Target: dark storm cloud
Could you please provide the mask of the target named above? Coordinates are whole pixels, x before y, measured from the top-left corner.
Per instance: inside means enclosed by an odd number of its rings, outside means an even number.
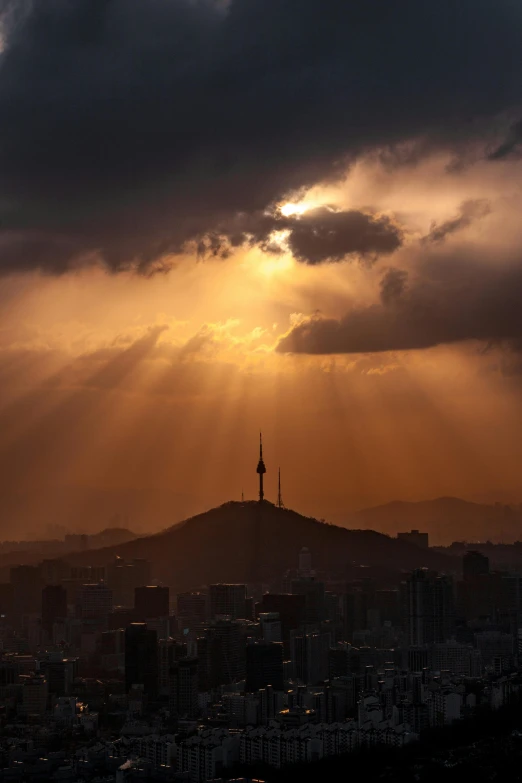
[[[286,216],[278,212],[272,214],[262,213],[237,215],[228,228],[222,226],[214,232],[208,233],[197,242],[197,251],[200,256],[228,257],[232,250],[241,245],[258,246],[267,252],[281,253],[283,248],[274,237],[275,232],[285,232],[285,242],[297,261],[313,265],[328,262],[338,262],[353,255],[369,259],[392,253],[402,245],[403,230],[386,215],[374,215],[356,210],[335,210],[329,207],[319,207],[307,211],[303,214]]]
[[[343,318],[339,320],[314,316],[296,325],[279,343],[277,351],[316,354],[380,352],[398,350],[419,349],[474,339],[493,342],[522,340],[522,264],[501,265],[494,267],[477,264],[475,259],[449,257],[426,259],[419,264],[416,278],[410,281],[401,270],[389,270],[381,283],[381,302],[351,311]]]
[[[452,218],[439,224],[434,223],[431,227],[428,235],[422,239],[424,243],[438,243],[444,241],[448,236],[468,227],[475,221],[486,216],[492,211],[489,202],[483,198],[476,200],[469,200],[462,203],[460,209],[459,214]]]
[[[364,0],[146,0],[2,0],[5,49],[0,61],[0,190],[1,270],[36,268],[59,271],[99,255],[115,271],[130,264],[144,271],[161,257],[206,234],[238,212],[256,213],[294,190],[338,175],[354,157],[366,151],[417,137],[440,144],[462,142],[484,119],[518,106],[522,99],[521,8],[511,0]],[[294,237],[295,251],[311,262],[325,258],[303,223]],[[340,252],[332,242],[332,259]]]
[[[312,264],[316,264],[328,261],[339,261],[351,254],[358,254],[362,256],[375,256],[392,253],[402,245],[402,232],[387,216],[373,216],[354,210],[338,212],[324,208],[317,208],[306,213],[299,219],[294,221],[287,241],[292,253],[297,260]]]
[[[397,299],[402,295],[406,288],[408,279],[408,273],[404,270],[393,268],[389,268],[383,275],[380,282],[380,297],[383,304],[389,304]]]
[[[507,158],[520,157],[522,142],[522,121],[518,121],[511,126],[504,141],[491,152],[488,157],[490,161],[502,160]]]

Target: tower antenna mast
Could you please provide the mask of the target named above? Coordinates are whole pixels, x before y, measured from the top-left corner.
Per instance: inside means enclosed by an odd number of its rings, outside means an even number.
[[[278,492],[277,505],[280,509],[284,507],[284,505],[281,492],[281,471],[279,467],[278,472]]]
[[[262,503],[264,499],[263,477],[266,472],[266,469],[263,458],[262,443],[262,434],[260,431],[260,448],[259,459],[256,472],[258,473],[259,477],[259,502]]]

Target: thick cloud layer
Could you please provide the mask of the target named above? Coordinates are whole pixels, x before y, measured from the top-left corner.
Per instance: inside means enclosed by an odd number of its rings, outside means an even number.
[[[498,112],[515,113],[522,100],[520,39],[522,10],[513,0],[392,0],[176,0],[2,0],[4,50],[0,62],[0,271],[37,268],[58,272],[100,257],[114,270],[132,265],[146,272],[166,255],[230,222],[238,212],[255,214],[294,190],[338,175],[355,156],[369,149],[422,137],[427,145],[459,143],[479,135]],[[290,236],[295,254],[307,262],[340,258],[344,248],[332,241],[328,250],[304,221]],[[491,157],[503,157],[519,142],[515,133]]]
[[[488,341],[520,341],[522,337],[522,264],[492,266],[478,265],[473,258],[427,258],[419,265],[415,279],[410,281],[403,270],[388,270],[381,282],[381,302],[369,306],[352,310],[341,320],[316,316],[300,321],[278,344],[278,351],[314,354],[381,352],[388,351],[429,348],[444,343],[452,343],[474,339]]]

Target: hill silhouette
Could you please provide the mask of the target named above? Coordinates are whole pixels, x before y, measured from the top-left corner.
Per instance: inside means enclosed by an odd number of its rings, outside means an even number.
[[[345,572],[350,564],[374,566],[390,570],[408,570],[422,565],[442,570],[452,567],[452,559],[434,551],[424,550],[370,530],[351,530],[323,523],[288,509],[279,508],[267,502],[229,502],[178,524],[160,533],[130,541],[121,545],[71,555],[66,558],[73,564],[106,564],[118,555],[124,559],[145,558],[152,562],[154,575],[177,590],[189,589],[205,583],[222,581],[253,582],[280,578],[286,569],[296,567],[299,550],[306,545],[312,552],[314,569]]]
[[[357,526],[366,529],[377,530],[393,536],[398,532],[415,528],[422,529],[430,534],[430,545],[448,545],[456,540],[479,541],[512,542],[522,538],[522,514],[519,508],[507,506],[499,503],[491,505],[475,503],[452,497],[443,497],[432,500],[416,502],[407,502],[395,501],[387,504],[364,509],[344,518],[347,527]]]

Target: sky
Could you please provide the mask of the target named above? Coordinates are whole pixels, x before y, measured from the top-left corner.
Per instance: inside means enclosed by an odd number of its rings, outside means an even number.
[[[275,501],[280,466],[284,503],[300,511],[339,522],[353,510],[398,499],[411,501],[451,495],[479,501],[522,503],[522,5],[513,0],[77,0],[0,0],[0,538],[18,538],[125,524],[141,532],[158,529],[226,500],[256,497],[258,433],[263,430],[267,497]]]

